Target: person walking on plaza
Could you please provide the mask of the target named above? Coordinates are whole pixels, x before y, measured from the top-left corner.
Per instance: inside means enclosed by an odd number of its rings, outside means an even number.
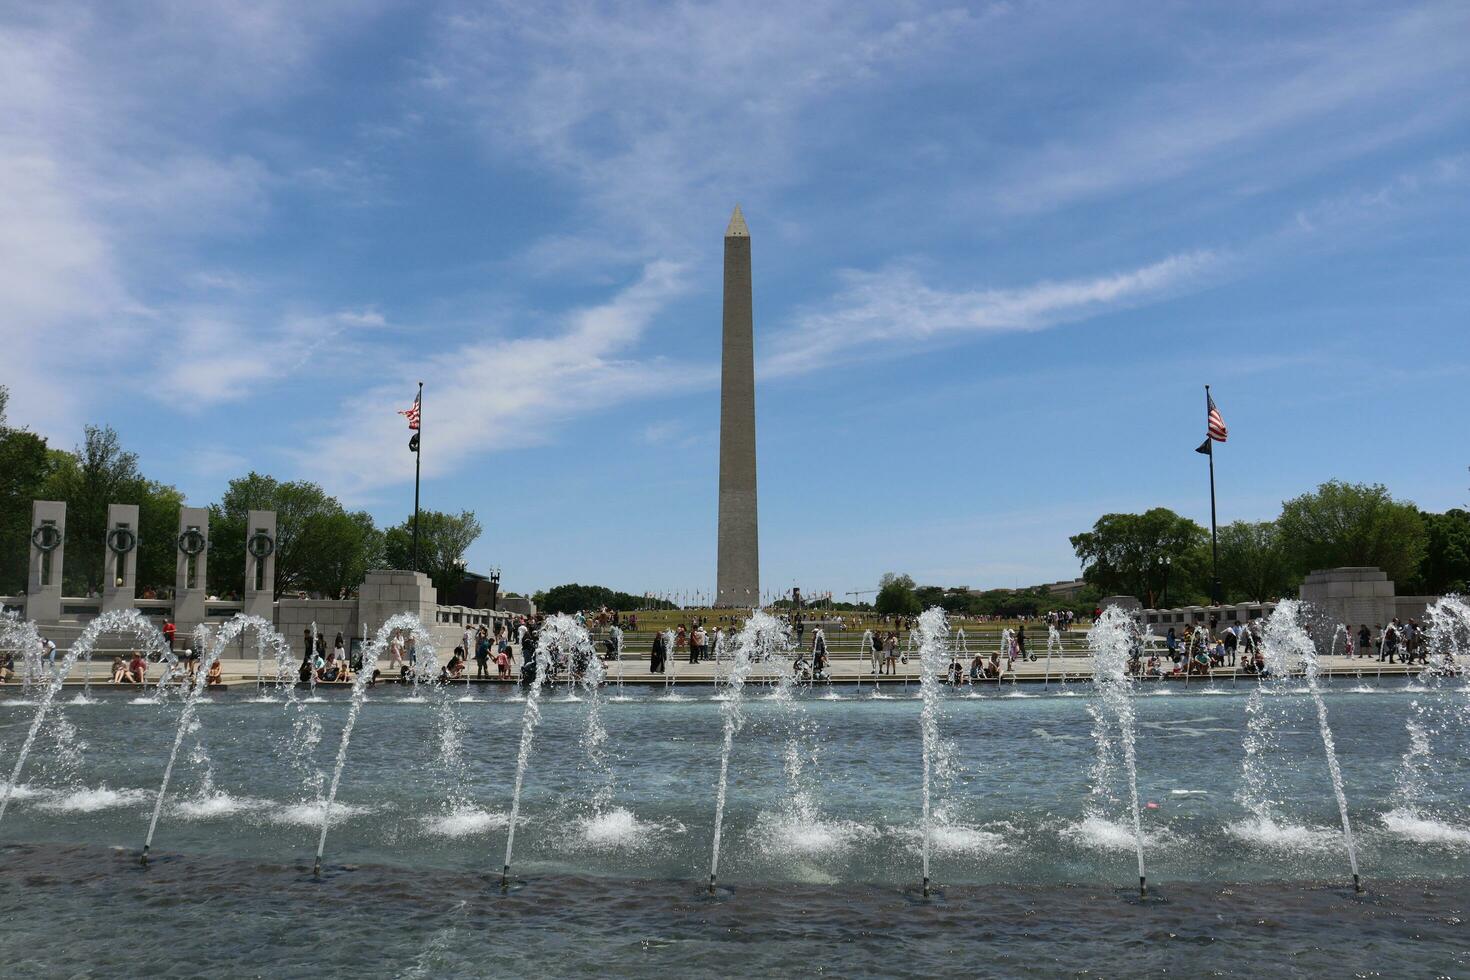
[[[702,625],[697,625],[690,639],[690,664],[698,664],[704,660],[707,640],[707,635]]]
[[[488,680],[490,676],[488,669],[492,642],[486,628],[482,627],[475,638],[474,655],[476,663],[476,679],[483,679]]]
[[[1396,618],[1382,631],[1381,648],[1379,659],[1380,663],[1386,661],[1391,664],[1396,663],[1399,643],[1398,628],[1398,622]]]
[[[176,632],[176,627],[171,618],[166,618],[164,623],[162,629],[169,651],[173,652]]]
[[[1372,648],[1372,632],[1366,624],[1361,624],[1358,633],[1357,656],[1365,658],[1370,656]]]
[[[649,673],[665,673],[665,664],[668,653],[666,646],[666,640],[664,632],[656,631],[653,636],[649,660]]]

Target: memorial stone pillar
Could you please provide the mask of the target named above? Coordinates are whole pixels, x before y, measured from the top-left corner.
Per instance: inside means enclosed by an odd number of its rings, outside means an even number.
[[[173,604],[173,620],[179,636],[186,636],[198,624],[206,622],[208,532],[209,512],[204,508],[183,507],[180,511],[178,535],[176,539],[177,564],[175,590]]]
[[[274,622],[273,610],[274,594],[274,559],[276,544],[277,519],[274,511],[251,511],[247,514],[245,571],[242,612]]]
[[[66,502],[33,500],[33,515],[30,542],[26,612],[27,618],[40,623],[53,623],[60,619],[62,591],[66,518]]]
[[[135,608],[139,509],[137,505],[109,504],[104,552],[104,578],[102,594],[102,612]]]

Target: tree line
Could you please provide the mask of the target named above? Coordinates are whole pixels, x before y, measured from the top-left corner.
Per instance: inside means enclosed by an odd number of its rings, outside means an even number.
[[[69,451],[49,447],[44,437],[7,425],[8,391],[0,385],[0,594],[21,594],[26,587],[32,501],[38,499],[66,501],[67,517],[63,591],[69,595],[82,595],[102,590],[107,508],[110,503],[138,505],[137,583],[140,594],[149,588],[162,594],[175,586],[178,513],[185,500],[178,489],[143,475],[137,455],[125,449],[116,431],[106,426],[86,426],[82,444]],[[226,595],[242,593],[248,510],[276,511],[275,595],[302,592],[332,599],[352,596],[370,568],[412,568],[413,517],[393,526],[380,529],[368,512],[349,510],[314,482],[282,481],[253,471],[230,481],[220,500],[210,504],[208,587],[212,594]],[[442,596],[455,589],[464,577],[464,554],[483,531],[472,510],[455,513],[420,511],[419,570],[428,573]]]
[[[1419,510],[1413,503],[1395,500],[1383,485],[1331,481],[1283,503],[1279,516],[1272,521],[1231,523],[1218,528],[1218,573],[1224,602],[1267,601],[1295,594],[1305,576],[1314,570],[1345,566],[1375,566],[1386,572],[1400,595],[1462,593],[1470,586],[1470,512],[1457,508],[1436,514]],[[1090,530],[1069,538],[1088,584],[1104,595],[1134,595],[1151,607],[1206,604],[1211,596],[1211,543],[1208,529],[1164,507],[1138,514],[1118,513],[1102,515]]]
[[[602,608],[624,612],[646,609],[676,609],[676,604],[670,601],[635,595],[601,586],[571,583],[536,592],[532,597],[538,611],[548,614],[577,612]]]

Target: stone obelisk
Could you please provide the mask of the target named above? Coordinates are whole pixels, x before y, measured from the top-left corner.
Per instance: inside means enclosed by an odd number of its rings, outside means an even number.
[[[717,577],[717,606],[754,608],[760,604],[755,428],[752,288],[749,232],[738,204],[725,231]]]

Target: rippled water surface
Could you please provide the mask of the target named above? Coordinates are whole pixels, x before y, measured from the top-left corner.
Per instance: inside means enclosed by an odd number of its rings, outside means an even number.
[[[1246,687],[1138,697],[1138,777],[1152,897],[1137,901],[1132,828],[1092,794],[1098,752],[1087,697],[945,694],[932,873],[942,893],[927,904],[914,893],[920,871],[918,690],[860,703],[851,689],[779,703],[753,688],[732,757],[719,895],[704,897],[722,723],[712,689],[681,685],[679,702],[647,689],[601,705],[602,754],[586,751],[588,701],[547,696],[526,780],[511,894],[497,890],[523,705],[489,689],[407,703],[395,687],[373,690],[355,732],[321,882],[311,879],[322,771],[334,756],[347,702],[333,692],[304,707],[255,702],[249,692],[215,692],[186,743],[146,871],[135,864],[180,707],[95,688],[93,705],[60,700],[0,827],[7,848],[0,874],[0,954],[9,974],[120,973],[290,975],[351,970],[377,975],[650,973],[1025,974],[1400,972],[1459,976],[1470,970],[1464,935],[1470,863],[1470,770],[1463,689],[1411,691],[1400,680],[1360,694],[1339,682],[1327,699],[1369,893],[1354,897],[1315,718],[1305,697],[1282,695],[1271,765],[1281,800],[1267,822],[1240,805]],[[1433,720],[1432,764],[1404,783],[1410,719]],[[0,697],[0,751],[14,752],[32,711]]]

